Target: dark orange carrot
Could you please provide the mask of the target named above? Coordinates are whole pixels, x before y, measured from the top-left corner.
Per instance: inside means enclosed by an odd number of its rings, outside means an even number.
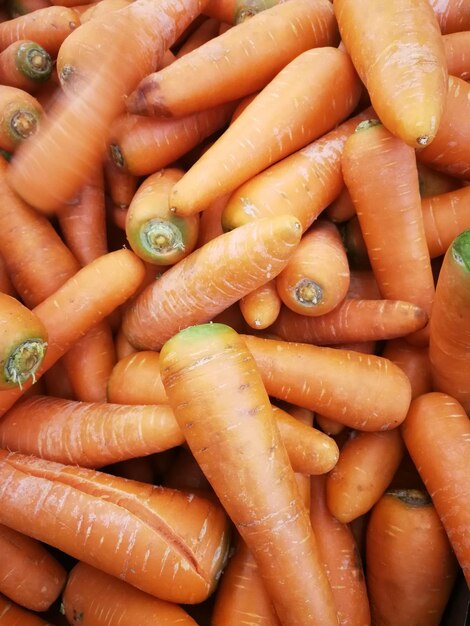
[[[366,0],[335,0],[334,8],[343,44],[349,53],[361,79],[366,86],[372,105],[385,126],[395,135],[414,148],[431,144],[436,134],[444,107],[447,88],[447,70],[443,42],[437,20],[428,0],[417,0],[411,4],[406,0],[396,0],[392,3],[382,0],[371,3]],[[368,27],[364,32],[363,23],[366,14]]]
[[[47,394],[54,397],[71,400],[77,400],[71,384],[70,379],[61,358],[57,362],[45,371],[42,378],[32,387],[27,391],[29,392],[40,388],[40,384],[44,382],[44,389],[38,393],[39,395],[43,395]]]
[[[223,232],[221,221],[222,213],[228,200],[228,196],[223,196],[217,199],[214,203],[200,214],[199,231],[197,247],[201,247],[217,236],[222,234]]]
[[[395,624],[413,624],[417,626],[439,626],[457,574],[457,564],[444,529],[428,494],[419,490],[389,490],[374,507],[367,527],[366,546],[367,581],[369,591],[373,623],[378,626],[391,626]]]
[[[315,422],[323,432],[331,436],[337,435],[343,431],[345,427],[344,424],[342,424],[322,415],[316,414],[315,417]]]
[[[165,69],[144,78],[127,102],[127,107],[130,112],[139,114],[180,116],[207,109],[225,102],[237,100],[263,88],[289,63],[303,52],[312,48],[337,45],[338,34],[331,3],[326,0],[294,0],[273,7],[252,19],[229,30],[182,57]],[[191,80],[194,75],[199,77],[198,81]],[[285,27],[291,23],[294,27]]]
[[[461,181],[427,166],[421,162],[417,162],[419,186],[420,195],[422,199],[427,197],[434,196],[458,189],[461,185]]]
[[[9,295],[13,297],[17,297],[17,293],[13,285],[11,280],[4,260],[0,254],[0,292]]]
[[[258,330],[262,330],[267,328],[274,323],[280,311],[282,302],[279,296],[275,280],[271,280],[240,299],[239,303],[240,309],[245,320],[250,327]]]
[[[288,215],[278,217],[261,219],[218,237],[192,253],[165,272],[159,280],[150,285],[129,304],[123,318],[123,329],[130,343],[140,349],[158,350],[164,342],[179,330],[198,323],[207,322],[244,296],[277,275],[285,266],[301,235],[300,222]]]
[[[444,255],[455,238],[463,231],[470,227],[470,187],[466,186],[458,189],[427,198],[422,200],[422,211],[427,243],[431,258]]]
[[[150,351],[141,351],[129,355],[119,360],[114,367],[108,382],[107,391],[107,398],[108,402],[120,404],[166,404],[168,400],[160,375],[160,358],[158,352]]]
[[[0,87],[0,147],[4,150],[12,152],[16,150],[20,144],[32,136],[38,131],[43,118],[43,110],[37,99],[26,91],[14,87],[1,84]]]
[[[36,10],[51,6],[51,2],[48,0],[11,0],[8,4],[8,19],[15,18],[21,15],[27,14],[32,12]]]
[[[183,446],[178,448],[174,457],[164,472],[162,485],[176,489],[205,490],[208,495],[212,492],[210,485],[197,462],[187,446]]]
[[[423,346],[414,346],[404,339],[398,338],[386,342],[382,352],[382,356],[389,359],[401,368],[410,380],[412,392],[412,398],[419,396],[432,390],[432,383],[431,368],[428,351],[428,348]]]
[[[380,293],[373,272],[369,270],[362,270],[350,269],[350,283],[347,296],[348,298],[365,299],[380,299]]]
[[[369,511],[380,498],[388,487],[401,461],[404,451],[404,446],[399,429],[393,429],[382,432],[359,432],[353,431],[346,443],[342,446],[338,462],[328,476],[326,483],[326,499],[329,511],[341,522],[347,523]]]
[[[26,40],[17,40],[5,48],[0,54],[0,81],[2,85],[7,85],[22,89],[30,93],[36,92],[43,83],[48,80],[51,75],[53,68],[52,59],[48,52],[34,41]]]
[[[349,263],[352,270],[367,270],[371,269],[371,265],[368,251],[362,232],[359,220],[356,214],[344,224],[343,224],[341,229],[343,242],[346,250]],[[377,285],[377,294],[381,294]]]
[[[250,18],[258,13],[278,4],[280,0],[210,0],[204,10],[206,15],[216,18],[227,25],[233,25],[242,22],[246,19]]]
[[[339,194],[328,206],[325,210],[325,215],[332,221],[338,223],[349,221],[354,216],[356,211],[346,186],[345,185]]]
[[[104,174],[106,190],[115,206],[121,209],[127,209],[138,187],[138,178],[135,176],[117,167],[115,163],[108,157],[104,162]]]
[[[291,466],[274,420],[268,397],[255,363],[241,336],[227,326],[219,324],[205,324],[183,330],[166,342],[161,351],[162,379],[171,405],[191,450],[231,519],[254,556],[261,576],[281,621],[286,626],[318,624],[337,624],[336,610],[329,585],[319,557],[307,510],[301,498]],[[224,394],[214,372],[224,370]],[[236,412],[227,400],[230,394],[235,398]]]
[[[470,453],[470,421],[461,404],[449,395],[438,392],[432,392],[413,399],[409,412],[401,430],[408,451],[432,499],[438,515],[445,529],[468,584],[470,583],[470,538],[467,530],[470,523],[469,489],[470,481],[470,467],[468,460]]]
[[[50,622],[46,622],[36,614],[28,611],[11,602],[5,597],[0,595],[0,615],[2,626],[53,626]]]
[[[396,427],[405,419],[411,397],[410,383],[403,371],[389,360],[373,355],[365,355],[357,352],[243,335],[244,339],[257,364],[269,395],[315,411],[354,428],[371,431]]]
[[[462,32],[457,32],[449,34],[443,36],[444,47],[446,56],[448,71],[450,75],[466,80],[470,79],[470,31],[467,30]]]
[[[442,34],[470,30],[470,8],[465,0],[429,0],[438,20]]]

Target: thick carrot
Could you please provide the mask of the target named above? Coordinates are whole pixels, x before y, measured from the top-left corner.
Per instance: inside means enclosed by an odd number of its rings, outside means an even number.
[[[444,255],[455,238],[462,232],[470,227],[470,187],[465,187],[423,199],[422,204],[422,211],[427,243],[431,258]]]
[[[11,452],[0,451],[0,476],[2,480],[0,522],[53,546],[74,557],[117,577],[159,598],[173,602],[193,603],[203,601],[214,588],[216,580],[225,561],[227,548],[227,519],[221,507],[195,494],[178,492],[116,477],[93,470],[64,465]]]
[[[0,147],[4,150],[12,152],[16,150],[20,144],[36,133],[42,123],[44,111],[36,98],[22,89],[15,87],[1,84],[0,87]]]
[[[372,268],[383,298],[407,301],[418,305],[429,315],[434,297],[434,281],[426,241],[421,208],[421,201],[415,151],[374,120],[361,124],[353,135],[348,138],[342,156],[342,168],[344,179],[354,204]],[[424,342],[428,340],[429,328],[414,336],[414,340]],[[375,210],[380,205],[380,211]]]
[[[46,622],[36,614],[28,611],[11,602],[5,597],[0,595],[0,617],[2,626],[53,626],[50,622]]]
[[[215,132],[226,126],[235,107],[235,103],[226,103],[216,107],[174,119],[168,119],[160,117],[150,118],[138,115],[124,114],[116,119],[111,126],[108,139],[109,149],[109,155],[113,163],[120,169],[134,175],[147,175],[171,164],[177,159],[185,154]]]
[[[412,624],[416,626],[439,626],[457,574],[457,564],[444,529],[428,494],[421,490],[389,490],[374,507],[367,527],[366,544],[367,581],[369,591],[373,621],[376,626],[391,626],[395,624]]]
[[[180,607],[175,604],[157,599],[139,590],[120,580],[80,561],[70,572],[63,596],[63,603],[64,613],[70,624],[79,624],[83,626],[116,626],[126,624],[135,624],[141,626],[151,626],[158,624],[165,626],[196,626],[196,622]]]
[[[225,509],[253,554],[261,576],[282,623],[286,626],[318,624],[337,624],[336,610],[329,585],[319,557],[307,510],[300,496],[293,472],[273,417],[269,399],[254,361],[241,336],[225,325],[205,324],[183,330],[166,342],[161,351],[162,379],[170,402],[190,448]],[[221,387],[215,372],[224,370],[224,381]]]
[[[269,395],[315,411],[357,429],[371,431],[396,427],[405,419],[411,397],[410,383],[403,371],[389,360],[373,355],[365,355],[356,352],[244,335],[244,340],[255,359]]]
[[[461,31],[465,31],[470,30],[470,8],[465,0],[429,0],[438,20],[442,34],[446,34]]]
[[[142,77],[157,66],[164,53],[188,23],[200,12],[205,0],[166,0],[156,3],[151,0],[136,0],[127,7],[87,22],[76,29],[77,34],[82,28],[90,32],[89,46],[85,46],[93,60],[92,69],[85,69],[84,83],[78,79],[79,90],[70,89],[51,108],[47,123],[43,125],[41,134],[28,150],[18,154],[9,174],[9,180],[14,189],[27,201],[42,211],[49,212],[56,210],[73,197],[102,160],[110,123],[123,108],[123,99],[137,84]]]
[[[185,214],[197,212],[207,207],[214,199],[232,191],[258,173],[327,132],[344,119],[354,110],[360,96],[360,84],[349,57],[336,48],[324,47],[303,52],[281,70],[252,101],[214,144],[206,151],[173,188],[170,203],[176,213]],[[333,74],[336,80],[331,80]]]
[[[199,221],[199,214],[186,217],[179,217],[170,212],[169,197],[172,187],[184,174],[183,170],[176,168],[169,168],[155,172],[144,180],[136,192],[129,206],[126,218],[126,231],[127,239],[131,247],[138,256],[149,263],[160,265],[173,265],[193,251],[197,244]]]
[[[207,322],[244,296],[277,275],[286,264],[301,236],[301,225],[295,218],[286,215],[278,217],[261,219],[220,236],[206,244],[166,271],[160,279],[149,286],[128,305],[123,318],[123,329],[131,344],[140,349],[158,350],[164,342],[179,330],[195,324]]]
[[[315,476],[310,479],[311,487],[310,518],[313,530],[315,534],[321,556],[333,593],[339,616],[339,623],[344,626],[355,625],[367,626],[370,622],[370,609],[362,564],[358,549],[353,534],[348,526],[338,521],[329,511],[326,502],[326,476]]]
[[[448,92],[444,112],[435,139],[431,145],[417,152],[417,159],[431,167],[455,177],[466,180],[470,175],[470,150],[469,146],[470,136],[470,126],[468,122],[470,110],[470,84],[460,78],[449,76],[448,83]],[[460,120],[457,125],[454,120]]]
[[[401,338],[397,338],[386,342],[382,352],[382,356],[389,359],[397,365],[404,371],[411,383],[412,394],[412,398],[416,397],[425,393],[432,391],[432,379],[428,348],[424,346],[416,346]]]
[[[470,583],[470,538],[468,532],[470,521],[470,467],[468,460],[470,453],[470,421],[461,404],[449,395],[437,391],[420,396],[412,401],[408,415],[401,429],[406,446],[431,498],[468,583]]]
[[[385,126],[395,135],[414,148],[431,144],[436,134],[444,107],[447,89],[447,68],[443,42],[437,20],[428,0],[416,0],[411,4],[406,0],[395,0],[392,4],[386,0],[369,1],[365,0],[334,0],[334,8],[343,44],[350,55],[356,69],[368,92],[373,107]],[[367,28],[364,30],[364,16],[367,16]]]
[[[276,281],[273,279],[266,283],[240,299],[239,303],[240,309],[245,320],[250,327],[259,330],[265,329],[274,323],[280,311],[282,302],[276,288]]]
[[[30,93],[35,92],[51,75],[53,67],[52,59],[48,52],[34,41],[24,40],[17,40],[11,44],[0,53],[0,81],[2,85],[7,85],[22,89]]]
[[[353,342],[360,342],[389,339],[409,335],[423,328],[428,323],[428,316],[425,311],[415,304],[399,300],[367,300],[346,298],[331,311],[317,317],[302,315],[295,313],[286,307],[282,307],[276,320],[270,329],[275,334],[288,341],[311,343],[318,345],[332,345]]]
[[[122,404],[166,404],[168,400],[160,375],[160,357],[158,352],[150,351],[140,351],[120,359],[114,367],[108,382],[107,391],[107,402]]]
[[[346,254],[339,231],[333,223],[327,220],[318,220],[304,235],[299,245],[291,257],[286,267],[276,278],[276,288],[283,303],[290,309],[298,314],[315,317],[323,315],[333,310],[345,297],[349,287],[350,273]]]
[[[341,449],[340,456],[337,464],[329,474],[326,483],[326,499],[329,511],[340,521],[346,524],[369,511],[385,492],[397,470],[404,454],[404,446],[399,429],[393,429],[382,432],[362,432],[352,431],[349,438]]]
[[[463,32],[457,32],[449,34],[443,36],[444,47],[447,61],[448,73],[453,76],[466,80],[470,79],[470,33],[468,30]]]
[[[0,565],[0,592],[21,606],[36,611],[46,611],[59,596],[65,583],[66,575],[66,570],[44,546],[35,540],[4,525],[0,525],[0,542],[2,557]]]
[[[331,3],[326,0],[294,0],[287,3],[279,4],[220,35],[179,59],[168,67],[143,79],[137,89],[128,99],[126,105],[129,112],[150,115],[169,115],[180,116],[239,99],[263,88],[275,77],[277,73],[300,54],[312,48],[337,45],[338,33]],[[196,81],[190,79],[194,75],[200,78]]]
[[[305,231],[338,194],[344,185],[341,170],[341,154],[346,140],[359,123],[371,115],[371,109],[366,111],[342,123],[336,128],[310,144],[267,169],[240,186],[230,197],[222,216],[224,230],[230,230],[259,217],[289,213],[297,217]]]

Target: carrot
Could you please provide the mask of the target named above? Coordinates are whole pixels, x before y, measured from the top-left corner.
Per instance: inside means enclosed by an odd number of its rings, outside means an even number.
[[[255,329],[262,330],[268,328],[276,319],[280,311],[282,303],[276,288],[276,281],[273,279],[266,283],[240,299],[239,303],[240,309],[245,320],[250,327]]]
[[[80,23],[79,15],[71,8],[60,6],[48,6],[17,17],[6,22],[0,24],[0,49],[4,49],[17,40],[31,40],[38,44],[54,58],[57,54],[59,49],[63,42]]]
[[[469,476],[470,467],[468,463],[470,439],[470,423],[463,407],[457,400],[446,394],[439,392],[431,392],[414,399],[411,404],[407,417],[401,428],[405,444],[431,498],[468,583],[470,582],[470,543],[467,529],[470,523]]]
[[[359,221],[373,271],[383,298],[407,301],[418,305],[429,315],[434,297],[434,283],[422,216],[418,176],[414,150],[392,134],[378,122],[371,121],[361,124],[355,133],[348,138],[342,156],[342,169],[345,182],[349,190]],[[425,343],[428,339],[429,327],[414,336],[413,340]],[[382,210],[375,210],[379,202]]]
[[[428,494],[419,490],[389,490],[374,507],[367,527],[366,546],[367,580],[370,597],[373,621],[378,626],[391,626],[395,624],[412,624],[418,626],[439,626],[457,574],[457,564],[444,529]]]
[[[43,110],[36,98],[22,89],[6,85],[0,85],[0,148],[12,152],[16,150],[20,144],[37,132],[42,122]]]
[[[414,148],[431,144],[436,134],[444,107],[447,89],[447,69],[444,48],[438,23],[428,0],[417,0],[411,4],[406,0],[397,0],[392,3],[382,0],[372,3],[367,0],[335,0],[334,8],[343,44],[350,55],[356,69],[369,94],[372,105],[380,119],[389,131]],[[364,15],[367,15],[367,30],[363,28]]]
[[[200,215],[198,240],[196,247],[200,247],[207,243],[219,235],[223,234],[221,219],[222,213],[228,200],[228,196],[222,196],[216,200],[205,210]]]
[[[441,194],[458,189],[461,185],[461,181],[458,180],[428,167],[421,162],[417,162],[418,177],[419,183],[419,188],[421,199]]]
[[[207,18],[188,38],[178,50],[174,58],[177,59],[196,49],[218,35],[220,21],[214,18]]]
[[[176,489],[205,490],[208,495],[213,493],[209,483],[187,446],[177,448],[175,456],[164,472],[162,484],[167,487]]]
[[[78,78],[79,90],[68,89],[50,110],[50,115],[40,134],[29,150],[18,153],[9,173],[9,182],[24,199],[40,210],[51,213],[73,197],[102,160],[105,143],[111,121],[123,110],[123,97],[133,89],[141,78],[158,65],[164,53],[181,31],[200,11],[205,0],[166,0],[156,3],[151,0],[137,0],[126,7],[86,22],[75,32],[89,32],[88,45],[84,47],[93,59],[92,71],[84,70],[85,86]]]
[[[352,298],[368,300],[380,299],[380,294],[375,277],[372,271],[365,269],[364,270],[350,269],[350,282],[347,297]]]
[[[115,206],[119,209],[127,209],[138,187],[138,177],[127,172],[120,168],[108,157],[104,162],[104,173],[106,190]]]
[[[48,370],[44,372],[43,376],[34,386],[30,388],[31,391],[39,388],[40,384],[44,382],[45,388],[39,395],[43,395],[47,394],[52,396],[70,400],[76,400],[76,397],[62,359],[59,359],[55,364],[48,368]]]
[[[340,434],[344,429],[346,427],[342,424],[322,415],[316,414],[315,417],[315,421],[319,428],[326,434],[330,436],[334,436]]]
[[[357,352],[243,335],[244,339],[257,364],[269,395],[315,411],[357,429],[371,431],[396,427],[405,419],[411,397],[410,383],[403,371],[389,360],[373,355],[363,355]]]
[[[48,0],[10,0],[8,3],[8,9],[9,19],[18,17],[18,16],[30,13],[36,10],[51,6],[51,2]]]
[[[13,285],[11,280],[7,269],[6,264],[2,256],[0,254],[0,292],[9,295],[13,297],[17,297],[17,293]]]
[[[181,116],[216,106],[222,103],[237,100],[263,88],[289,63],[299,55],[311,48],[337,45],[338,33],[331,4],[326,0],[294,0],[271,7],[254,18],[229,30],[182,57],[165,69],[144,78],[134,93],[129,96],[126,105],[129,112],[141,114]],[[194,75],[200,78],[196,81],[190,79]]]
[[[455,76],[467,81],[470,77],[470,35],[468,30],[463,32],[457,32],[449,34],[443,36],[444,47],[446,56],[448,71],[449,75]]]
[[[2,481],[0,522],[28,535],[50,544],[64,552],[163,600],[174,602],[194,603],[204,600],[214,588],[216,580],[225,561],[227,548],[227,519],[221,507],[195,494],[179,492],[124,479],[88,469],[64,465],[11,452],[2,451],[0,455],[0,474]]]
[[[299,222],[288,214],[277,218],[261,219],[218,237],[197,250],[165,272],[160,279],[147,287],[126,309],[123,319],[123,329],[128,339],[136,348],[158,350],[164,342],[178,331],[191,325],[209,321],[217,314],[276,275],[282,270],[300,239],[301,229]]]
[[[43,323],[48,333],[48,347],[44,360],[36,372],[37,379],[67,351],[73,343],[86,334],[88,330],[100,322],[118,306],[127,300],[137,288],[142,279],[144,270],[139,259],[130,250],[120,250],[102,256],[79,271],[61,287],[32,310]],[[0,416],[23,394],[21,390],[0,391]],[[22,390],[26,390],[29,386],[28,380]],[[76,305],[80,301],[80,308]]]
[[[412,398],[416,397],[425,393],[432,391],[432,382],[431,369],[427,347],[412,345],[404,339],[398,338],[387,341],[382,352],[382,356],[389,359],[397,365],[404,371],[411,383],[412,394]]]
[[[84,11],[81,13],[80,18],[81,24],[86,22],[105,13],[123,8],[129,5],[132,0],[100,0],[97,2],[91,3],[84,5]],[[75,7],[76,11],[77,7]]]
[[[206,110],[175,119],[166,119],[161,117],[151,118],[128,114],[123,115],[115,120],[111,126],[108,139],[109,155],[112,161],[119,169],[134,175],[147,175],[169,165],[203,140],[227,124],[233,111],[235,103],[228,103]]]
[[[108,402],[120,404],[166,404],[168,400],[160,375],[160,357],[158,352],[148,351],[140,351],[120,359],[115,365],[108,381],[107,392],[107,398]]]
[[[286,267],[276,278],[276,288],[283,303],[290,309],[298,314],[315,317],[323,315],[331,311],[345,298],[349,285],[349,270],[347,256],[338,230],[334,224],[326,220],[318,220],[303,237],[299,245],[291,257]]]
[[[161,351],[162,378],[170,403],[191,450],[231,519],[253,555],[264,583],[282,623],[286,626],[317,624],[337,624],[336,610],[331,591],[321,564],[306,508],[301,499],[292,469],[273,417],[268,397],[255,363],[241,336],[225,325],[205,324],[183,330],[166,342]],[[224,383],[220,387],[215,372],[224,370]],[[237,399],[229,401],[230,394]]]
[[[15,604],[8,601],[8,599],[0,595],[0,617],[2,626],[54,626],[50,623],[45,621],[35,614],[23,609]]]
[[[470,29],[470,10],[466,1],[467,0],[428,0],[435,13],[439,23],[441,31],[444,34],[468,30]]]
[[[311,489],[310,518],[313,530],[317,540],[320,553],[333,593],[338,611],[340,624],[346,626],[351,624],[364,625],[370,624],[370,610],[362,563],[354,537],[350,529],[347,525],[340,522],[329,512],[326,502],[326,476],[315,476],[310,479]]]
[[[48,80],[51,75],[53,67],[51,57],[47,51],[34,41],[22,40],[17,40],[4,49],[0,54],[0,81],[2,85],[7,85],[21,89],[31,93],[35,92],[41,84]]]
[[[243,540],[237,535],[234,553],[231,557],[224,572],[218,587],[211,619],[211,626],[240,626],[240,624],[250,624],[250,626],[282,626],[259,574],[255,559]]]
[[[196,245],[198,236],[199,216],[195,215],[182,218],[175,216],[170,212],[169,197],[172,187],[184,174],[183,170],[176,168],[170,168],[158,171],[144,180],[136,192],[130,204],[126,218],[126,231],[127,239],[131,247],[138,256],[149,263],[161,265],[173,265],[192,252]]]
[[[71,571],[69,575],[63,597],[64,613],[70,624],[79,624],[83,626],[116,626],[120,623],[137,624],[141,626],[150,626],[158,623],[167,626],[196,626],[196,622],[180,607],[174,604],[157,599],[135,588],[120,580],[80,561]]]
[[[302,315],[295,313],[286,307],[282,308],[276,320],[270,330],[283,339],[296,342],[313,343],[317,345],[332,345],[350,342],[360,342],[395,338],[409,335],[423,328],[428,323],[428,317],[424,310],[412,303],[399,300],[367,300],[346,298],[330,312],[317,317]]]
[[[417,152],[417,158],[422,162],[438,170],[460,179],[468,179],[470,174],[470,157],[469,150],[470,126],[467,122],[470,109],[470,85],[465,81],[457,77],[449,76],[448,83],[448,92],[444,112],[433,144]],[[456,125],[455,120],[462,121]]]
[[[254,99],[221,136],[198,160],[174,187],[169,203],[177,214],[185,215],[197,212],[207,207],[214,199],[232,191],[258,173],[322,135],[350,114],[356,106],[359,95],[359,82],[348,56],[336,48],[324,47],[303,52],[281,70]],[[308,79],[311,75],[313,83]],[[333,74],[336,80],[331,80]]]
[[[348,190],[345,185],[337,197],[331,202],[325,210],[325,216],[336,223],[346,222],[355,216],[355,208],[353,204]]]
[[[214,17],[228,25],[238,24],[262,11],[266,10],[279,3],[279,0],[210,0],[204,10],[204,13],[209,16]]]
[[[344,185],[341,170],[341,154],[346,140],[360,122],[372,114],[369,109],[342,123],[336,128],[310,144],[275,164],[240,186],[230,197],[222,216],[224,230],[230,230],[259,217],[289,213],[294,215],[301,221],[304,232],[318,216],[337,196]]]
[[[357,215],[355,215],[344,224],[341,227],[342,237],[351,269],[356,270],[367,270],[371,269],[371,263],[359,220]],[[380,292],[377,285],[377,292],[380,297]]]
[[[431,318],[431,333],[429,349],[429,356],[434,390],[449,394],[462,404],[467,412],[470,410],[470,390],[468,383],[470,372],[469,356],[470,352],[470,341],[468,328],[470,308],[469,286],[470,282],[470,229],[467,229],[456,238],[447,251],[439,275],[436,290],[436,298]]]

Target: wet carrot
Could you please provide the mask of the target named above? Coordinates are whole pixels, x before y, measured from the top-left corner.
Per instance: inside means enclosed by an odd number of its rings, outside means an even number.
[[[38,131],[43,118],[43,110],[37,99],[26,91],[12,86],[4,85],[0,85],[0,148],[12,152],[16,150],[20,144],[32,136]]]
[[[275,280],[271,280],[240,299],[239,303],[240,309],[245,320],[250,327],[255,329],[262,330],[267,328],[274,323],[280,311],[282,302],[279,296]]]
[[[397,365],[404,371],[411,383],[412,394],[412,398],[416,397],[425,393],[432,391],[432,383],[431,368],[428,351],[428,348],[424,346],[414,346],[404,339],[398,338],[387,341],[382,352],[382,356],[389,359]]]
[[[11,602],[5,597],[0,595],[0,615],[2,626],[53,626],[50,622],[46,622],[36,614],[28,611]]]
[[[2,85],[7,85],[21,89],[31,93],[36,92],[41,85],[50,78],[53,68],[52,59],[48,52],[34,41],[24,40],[17,40],[5,48],[0,54],[0,81]]]

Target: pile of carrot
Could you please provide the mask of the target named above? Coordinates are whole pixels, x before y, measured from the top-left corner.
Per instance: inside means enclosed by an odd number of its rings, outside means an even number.
[[[459,588],[464,614],[470,602],[463,588],[470,583],[470,11],[465,0],[7,0],[0,6],[0,578],[0,626],[461,626],[452,610]]]

